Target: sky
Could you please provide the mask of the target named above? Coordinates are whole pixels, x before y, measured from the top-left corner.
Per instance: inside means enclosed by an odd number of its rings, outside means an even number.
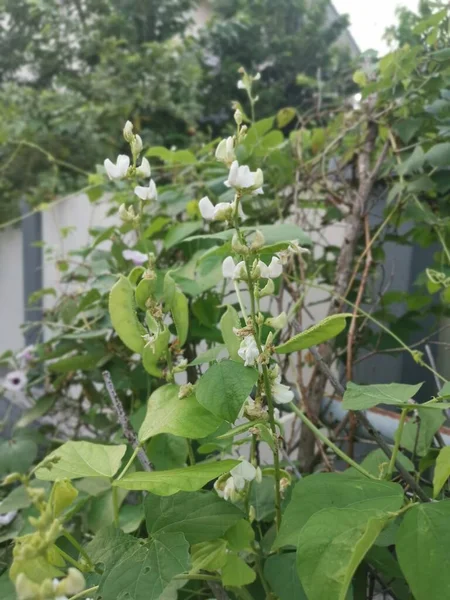
[[[373,49],[377,50],[382,54],[388,51],[388,47],[385,41],[382,39],[385,29],[396,22],[395,12],[397,7],[404,6],[412,10],[416,11],[420,0],[333,0],[333,4],[340,14],[348,14],[350,18],[350,30],[356,42],[362,51]]]

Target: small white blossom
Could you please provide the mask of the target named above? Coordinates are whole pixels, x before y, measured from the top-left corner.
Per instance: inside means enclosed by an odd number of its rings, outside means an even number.
[[[135,186],[134,191],[135,195],[139,197],[140,199],[145,201],[148,200],[153,200],[157,198],[157,191],[155,182],[151,179],[150,179],[148,187],[142,186]]]
[[[231,478],[233,479],[235,489],[239,491],[243,490],[246,482],[254,481],[256,474],[256,469],[251,463],[244,459],[242,459],[241,462],[230,471]]]
[[[236,265],[234,262],[233,258],[229,256],[230,257],[225,258],[222,264],[222,273],[225,278],[230,278],[234,280],[245,279],[247,274],[246,271],[245,262],[241,261]]]
[[[259,356],[259,350],[255,339],[253,335],[250,335],[243,338],[238,351],[238,355],[244,360],[244,366],[253,366],[256,360]]]
[[[118,215],[120,219],[124,222],[133,222],[136,218],[136,214],[135,214],[133,206],[131,206],[127,209],[125,204],[121,204],[118,211]]]
[[[277,253],[277,255],[281,261],[282,264],[287,264],[288,260],[292,255],[297,254],[301,256],[304,254],[310,254],[310,250],[299,245],[298,240],[292,240],[289,244],[288,248]]]
[[[282,264],[279,258],[276,256],[272,258],[270,263],[268,266],[261,261],[258,262],[258,266],[260,271],[260,276],[264,278],[271,279],[279,277],[282,273]]]
[[[265,322],[268,326],[272,327],[275,329],[282,329],[286,326],[287,322],[287,316],[285,312],[284,311],[281,313],[276,317],[267,318]]]
[[[119,180],[124,178],[127,174],[130,164],[130,158],[126,155],[118,155],[115,165],[111,160],[107,159],[104,162],[104,166],[107,174],[110,180]]]
[[[222,221],[226,220],[231,219],[233,211],[233,203],[221,202],[214,206],[207,196],[204,196],[199,202],[199,208],[201,215],[205,220],[214,221]]]
[[[279,404],[285,404],[293,401],[294,397],[294,394],[291,389],[287,385],[281,384],[281,373],[277,364],[272,370],[272,374],[274,378],[272,386],[272,391],[273,397],[275,402]]]
[[[151,169],[149,161],[144,157],[141,162],[141,164],[136,170],[136,174],[141,177],[144,178],[150,178],[151,173]]]
[[[236,159],[231,165],[228,178],[225,182],[226,187],[232,187],[239,190],[245,190],[249,191],[254,195],[263,193],[262,187],[264,179],[262,170],[258,168],[256,172],[252,172],[247,165],[240,166]]]
[[[21,391],[25,386],[27,382],[27,378],[24,372],[19,370],[15,370],[8,373],[3,381],[3,387],[7,390],[13,392]]]
[[[13,521],[17,514],[17,511],[11,511],[0,515],[0,526],[6,526],[10,524]]]
[[[128,119],[123,129],[123,135],[125,140],[129,143],[132,141],[134,135],[133,132],[133,124]]]
[[[217,160],[226,164],[231,165],[236,158],[234,147],[234,139],[231,135],[228,138],[221,141],[217,147],[215,155]]]
[[[147,262],[148,260],[148,255],[136,250],[127,249],[122,252],[122,255],[125,260],[129,260],[133,262],[134,264],[138,266],[143,264]]]

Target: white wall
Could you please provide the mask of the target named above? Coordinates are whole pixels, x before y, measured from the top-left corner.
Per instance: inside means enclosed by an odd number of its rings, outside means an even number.
[[[9,349],[20,349],[23,345],[23,338],[20,327],[24,319],[23,312],[22,236],[20,228],[11,228],[0,230],[0,354]]]

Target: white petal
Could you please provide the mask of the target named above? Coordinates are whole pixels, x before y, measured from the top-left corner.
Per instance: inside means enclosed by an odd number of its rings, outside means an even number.
[[[27,380],[26,374],[22,371],[17,370],[8,373],[5,378],[3,382],[3,386],[6,390],[16,392],[21,390],[25,387]]]
[[[146,187],[140,186],[136,186],[134,189],[134,194],[143,200],[147,200],[148,190],[148,188]]]
[[[0,526],[4,526],[8,525],[13,521],[17,514],[17,511],[12,511],[0,515]]]
[[[272,389],[273,393],[274,401],[279,404],[283,404],[291,402],[294,398],[294,395],[292,391],[289,387],[285,385],[280,383],[276,383]]]
[[[223,202],[219,202],[214,208],[214,220],[221,221],[231,218],[232,207],[232,203]]]
[[[220,161],[225,161],[227,152],[226,146],[227,142],[224,138],[218,145],[215,154],[216,159]]]
[[[214,217],[214,210],[215,212],[214,206],[207,196],[204,196],[199,202],[199,209],[202,217],[206,220],[212,220]]]
[[[235,160],[231,165],[228,177],[228,180],[224,182],[227,187],[237,187],[237,180],[239,168],[239,164],[237,160]]]
[[[245,89],[246,87],[244,83],[243,84],[243,80],[239,79],[237,85],[238,89]]]
[[[111,160],[107,159],[105,159],[104,163],[104,167],[108,176],[110,180],[118,179],[119,177],[119,170],[116,166]]]
[[[238,171],[237,182],[237,186],[244,189],[248,188],[253,187],[254,183],[254,174],[252,173],[247,165],[239,167]]]
[[[233,259],[230,255],[223,261],[222,266],[222,273],[225,278],[233,278],[234,273],[235,269],[235,264]]]
[[[265,263],[260,260],[258,262],[258,267],[260,272],[260,276],[263,278],[268,279],[270,278],[270,273],[269,268]]]
[[[130,260],[136,265],[141,265],[148,261],[148,255],[136,250],[127,249],[122,252],[122,257],[126,260]]]
[[[137,169],[136,171],[138,175],[144,178],[149,178],[151,174],[151,170],[149,161],[144,157],[141,162],[141,164]]]
[[[130,163],[130,159],[128,155],[119,155],[116,162],[117,167],[119,171],[120,175],[121,178],[126,176]]]
[[[246,460],[242,460],[239,464],[230,471],[230,473],[235,481],[235,485],[236,483],[236,479],[242,478],[244,481],[251,481],[255,478],[256,474],[256,469],[251,463]],[[237,484],[235,487],[239,489]]]
[[[275,278],[279,277],[282,273],[283,269],[282,268],[282,264],[279,258],[275,256],[272,259],[270,264],[268,268],[270,278]]]

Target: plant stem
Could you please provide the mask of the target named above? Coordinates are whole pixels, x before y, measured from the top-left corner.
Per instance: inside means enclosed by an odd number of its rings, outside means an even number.
[[[390,479],[392,476],[400,446],[403,430],[407,414],[409,410],[408,408],[402,409],[399,424],[397,431],[395,435],[395,443],[388,467],[387,473],[387,477]]]
[[[81,555],[86,561],[90,567],[93,567],[93,564],[91,558],[78,541],[65,529],[63,531],[63,535]]]
[[[55,547],[57,551],[64,559],[75,567],[81,572],[85,572],[86,570],[85,566],[81,565],[78,561],[62,550],[62,549],[55,545],[54,547]]]
[[[192,445],[192,441],[189,439],[187,439],[188,449],[189,461],[191,466],[194,466],[196,463],[195,455],[193,449]]]
[[[212,581],[221,581],[221,577],[212,575],[197,573],[199,574],[193,573],[190,574],[181,574],[174,577],[175,580],[189,580]]]
[[[140,446],[137,446],[134,450],[129,460],[119,475],[116,480],[120,480],[126,473],[135,459],[140,449]]]
[[[377,480],[377,478],[372,475],[352,459],[320,431],[305,414],[304,412],[291,402],[289,405],[293,411],[314,434],[319,439],[330,448],[341,458],[348,464],[354,468],[363,475],[370,479]]]
[[[85,597],[87,594],[94,593],[99,589],[99,586],[94,586],[92,587],[87,589],[75,595],[70,597],[70,600],[78,600]]]

